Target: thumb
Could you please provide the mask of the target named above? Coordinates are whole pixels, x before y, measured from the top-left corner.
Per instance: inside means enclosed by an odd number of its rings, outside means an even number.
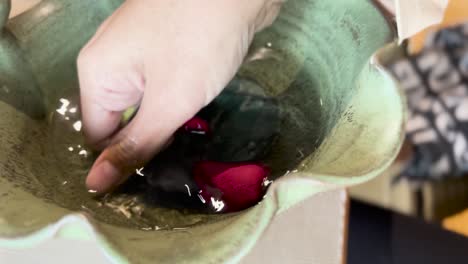
[[[155,89],[155,86],[149,83],[137,114],[128,125],[124,128],[111,140],[111,144],[104,150],[95,162],[88,175],[86,182],[87,188],[98,193],[103,193],[111,191],[123,182],[138,169],[144,166],[157,153],[166,146],[175,131],[198,112],[204,105],[206,100],[202,92],[190,92],[198,89],[181,89],[177,87],[171,86],[171,89]]]

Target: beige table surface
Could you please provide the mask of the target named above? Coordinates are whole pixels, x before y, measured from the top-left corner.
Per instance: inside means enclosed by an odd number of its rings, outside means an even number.
[[[347,192],[342,190],[317,195],[290,210],[275,219],[264,235],[249,254],[244,259],[241,263],[246,264],[266,263],[271,264],[338,264],[345,263],[346,251],[347,209]],[[0,249],[0,264],[34,264],[38,263],[57,264],[110,263],[92,242],[61,240],[57,239],[48,242],[38,247],[25,250],[10,250]]]
[[[348,209],[348,197],[345,189],[318,195],[305,201],[287,212],[277,217],[249,255],[242,260],[242,264],[258,263],[327,264],[338,264],[345,263],[346,237]],[[62,240],[57,239],[48,242],[38,247],[25,250],[10,250],[0,249],[0,264],[23,264],[38,263],[56,264],[63,263],[71,264],[94,263],[110,263],[102,254],[93,242]],[[41,0],[12,0],[12,16],[18,14]]]

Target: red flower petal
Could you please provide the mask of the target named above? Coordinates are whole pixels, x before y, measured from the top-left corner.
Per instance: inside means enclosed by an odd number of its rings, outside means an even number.
[[[183,126],[183,130],[190,133],[199,134],[207,134],[211,131],[210,130],[208,123],[204,120],[198,117],[193,117],[193,118],[186,122]]]
[[[261,200],[264,194],[264,188],[263,183],[269,173],[269,169],[264,166],[254,163],[223,163],[206,161],[195,164],[194,171],[195,180],[199,187],[202,191],[202,195],[205,200],[217,199],[221,199],[226,207],[224,211],[238,211],[249,207],[255,204]]]

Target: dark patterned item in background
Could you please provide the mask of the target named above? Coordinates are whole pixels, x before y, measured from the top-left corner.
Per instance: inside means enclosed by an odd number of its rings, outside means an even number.
[[[412,158],[400,176],[413,180],[437,180],[464,176],[468,171],[468,34],[468,24],[448,28],[434,33],[428,37],[424,50],[419,54],[402,59],[393,64],[389,68],[400,82],[407,96],[409,109],[409,117],[406,130],[407,138],[413,147]]]

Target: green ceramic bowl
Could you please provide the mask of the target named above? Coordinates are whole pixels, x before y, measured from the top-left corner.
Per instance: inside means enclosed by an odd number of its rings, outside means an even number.
[[[122,0],[45,0],[24,14],[7,21],[10,5],[8,0],[0,0],[0,25],[4,28],[0,38],[0,198],[0,246],[11,248],[31,247],[56,236],[97,241],[105,254],[116,263],[213,263],[238,261],[251,249],[275,216],[301,201],[318,193],[363,182],[377,175],[387,167],[396,156],[402,141],[405,107],[398,86],[388,73],[380,67],[374,51],[393,40],[392,29],[377,6],[369,0],[289,0],[274,25],[257,35],[239,75],[257,82],[266,93],[279,99],[285,111],[280,138],[273,148],[270,159],[274,171],[286,174],[272,183],[262,203],[240,213],[221,215],[185,215],[176,211],[159,209],[153,218],[141,218],[132,210],[128,220],[120,207],[104,205],[93,200],[84,188],[84,178],[94,156],[83,143],[80,131],[78,91],[75,61],[79,50],[93,34],[100,23],[120,5]]]

